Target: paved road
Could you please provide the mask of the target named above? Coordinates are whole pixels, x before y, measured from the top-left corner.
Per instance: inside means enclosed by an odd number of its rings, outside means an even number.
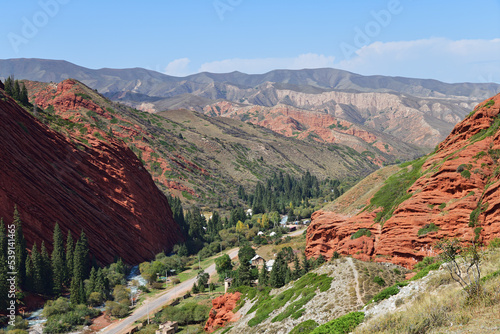
[[[154,315],[154,311],[167,303],[171,300],[185,293],[191,289],[196,280],[196,276],[181,283],[160,295],[153,297],[154,299],[148,301],[138,308],[134,310],[131,316],[123,319],[118,322],[111,325],[101,331],[101,333],[110,334],[118,334],[127,332],[132,326],[134,322],[142,318],[146,317],[149,311],[150,316]],[[211,276],[215,274],[215,264],[211,264],[205,271]],[[235,249],[228,252],[229,258],[235,258],[238,253],[238,249]]]

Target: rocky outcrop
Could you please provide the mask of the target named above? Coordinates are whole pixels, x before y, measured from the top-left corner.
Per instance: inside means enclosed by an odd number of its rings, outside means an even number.
[[[79,236],[82,230],[87,234],[91,253],[102,263],[110,263],[118,256],[128,263],[137,263],[150,259],[163,250],[169,250],[181,237],[180,227],[174,222],[168,202],[134,153],[120,140],[108,136],[101,140],[88,136],[88,145],[80,145],[74,142],[72,136],[66,137],[42,124],[0,91],[0,123],[2,127],[0,158],[0,216],[6,221],[11,221],[16,204],[23,222],[23,229],[29,248],[36,241],[39,245],[43,240],[51,251],[52,233],[55,223],[59,224],[64,235],[70,230],[74,238]],[[60,105],[69,110],[86,100],[75,94],[73,99],[62,99]],[[87,107],[97,112],[100,108],[89,101]],[[66,88],[62,84],[57,90]],[[44,101],[38,100],[41,106]],[[109,111],[99,110],[104,113]]]
[[[223,327],[229,322],[237,320],[237,316],[232,312],[241,296],[242,293],[236,292],[234,293],[227,293],[223,295],[212,300],[212,304],[213,306],[209,313],[209,317],[205,325],[204,330],[210,333],[218,328]]]
[[[393,137],[334,116],[328,113],[295,108],[281,104],[273,107],[253,106],[241,106],[225,101],[221,101],[211,105],[207,105],[204,109],[204,113],[213,116],[220,116],[233,118],[259,125],[285,136],[305,140],[309,139],[319,142],[344,145],[348,146],[363,154],[379,165],[397,158],[406,160],[411,159],[417,155],[419,151],[415,148]]]
[[[82,138],[100,142],[100,137],[107,137],[110,131],[114,137],[124,140],[129,148],[136,149],[144,165],[155,181],[169,189],[171,194],[177,190],[184,191],[194,196],[198,196],[194,190],[184,184],[170,180],[164,173],[172,170],[170,162],[159,154],[158,150],[150,144],[155,140],[154,136],[145,128],[111,108],[106,108],[107,101],[93,91],[76,80],[68,79],[56,84],[51,84],[29,81],[24,81],[31,97],[38,106],[47,110],[52,110],[57,115],[66,120],[84,125],[86,131],[81,132],[75,127],[73,131],[65,129],[68,134],[78,139]],[[189,172],[196,171],[208,176],[207,171],[199,167],[184,157],[177,155],[169,158],[183,170]],[[110,121],[108,132],[101,131],[103,120]],[[100,128],[95,126],[100,124]],[[94,102],[93,99],[99,102]]]
[[[423,257],[435,254],[432,246],[439,239],[456,237],[465,240],[475,239],[486,242],[496,237],[500,237],[500,116],[500,94],[479,104],[473,112],[457,125],[447,138],[438,147],[435,153],[429,155],[422,166],[419,178],[408,189],[409,198],[396,207],[391,217],[381,224],[373,222],[379,209],[372,211],[366,211],[351,217],[342,216],[332,212],[318,211],[313,214],[311,226],[308,228],[306,254],[310,257],[322,254],[330,258],[335,251],[365,260],[388,261],[410,267]],[[369,230],[363,237],[352,239],[353,235],[362,228]]]

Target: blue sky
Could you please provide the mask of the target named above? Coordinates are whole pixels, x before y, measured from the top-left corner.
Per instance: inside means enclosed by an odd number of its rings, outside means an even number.
[[[437,79],[448,82],[500,82],[500,0],[453,1],[419,0],[317,0],[313,1],[213,0],[103,1],[51,0],[29,1],[20,0],[3,3],[0,15],[0,58],[34,58],[63,59],[88,68],[117,68],[142,67],[173,75],[181,76],[202,71],[227,72],[237,70],[248,73],[262,73],[279,68],[293,69],[327,67],[340,68],[366,75],[376,74]]]

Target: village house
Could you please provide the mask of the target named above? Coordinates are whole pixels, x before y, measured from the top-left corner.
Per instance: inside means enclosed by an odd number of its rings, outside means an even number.
[[[264,258],[258,255],[255,255],[251,260],[251,265],[256,267],[260,269],[261,267],[265,265],[266,262]]]

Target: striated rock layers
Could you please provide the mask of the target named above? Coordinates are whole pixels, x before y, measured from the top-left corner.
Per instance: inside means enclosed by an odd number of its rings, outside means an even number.
[[[235,307],[241,295],[238,291],[235,293],[227,293],[223,295],[212,300],[212,304],[213,306],[209,313],[209,317],[205,325],[204,330],[210,333],[217,329],[217,328],[224,327],[226,323],[237,320],[236,315],[232,311]]]
[[[420,154],[420,150],[415,146],[405,143],[405,141],[372,129],[334,116],[328,113],[301,109],[282,104],[273,107],[253,106],[239,106],[234,103],[224,101],[220,101],[212,105],[207,105],[203,111],[206,115],[228,117],[256,124],[269,129],[284,136],[305,140],[309,139],[319,142],[346,145],[365,155],[373,162],[381,166],[385,161],[398,159],[411,160]]]
[[[40,123],[0,90],[0,123],[2,127],[0,139],[0,216],[10,223],[16,204],[23,222],[23,231],[29,247],[36,241],[39,245],[43,240],[51,251],[53,227],[58,222],[65,236],[70,229],[74,239],[78,237],[82,230],[86,233],[92,254],[102,263],[111,263],[117,255],[129,263],[137,263],[151,258],[160,251],[170,249],[181,237],[180,229],[173,219],[167,199],[159,190],[134,153],[120,141],[111,138],[90,140],[88,146],[76,145],[69,139]]]
[[[355,216],[347,217],[332,212],[318,211],[313,214],[311,224],[307,232],[307,242],[306,253],[308,257],[322,254],[328,258],[336,251],[342,254],[365,260],[388,261],[409,267],[425,256],[434,255],[432,247],[437,240],[447,237],[457,237],[466,240],[476,239],[486,242],[496,237],[500,237],[500,114],[500,94],[479,104],[473,112],[457,125],[447,138],[440,144],[435,152],[426,157],[417,179],[409,188],[407,192],[408,198],[395,208],[392,216],[384,222],[375,224],[376,215],[381,209],[367,210]],[[358,238],[351,238],[353,234],[363,228],[371,231]]]

